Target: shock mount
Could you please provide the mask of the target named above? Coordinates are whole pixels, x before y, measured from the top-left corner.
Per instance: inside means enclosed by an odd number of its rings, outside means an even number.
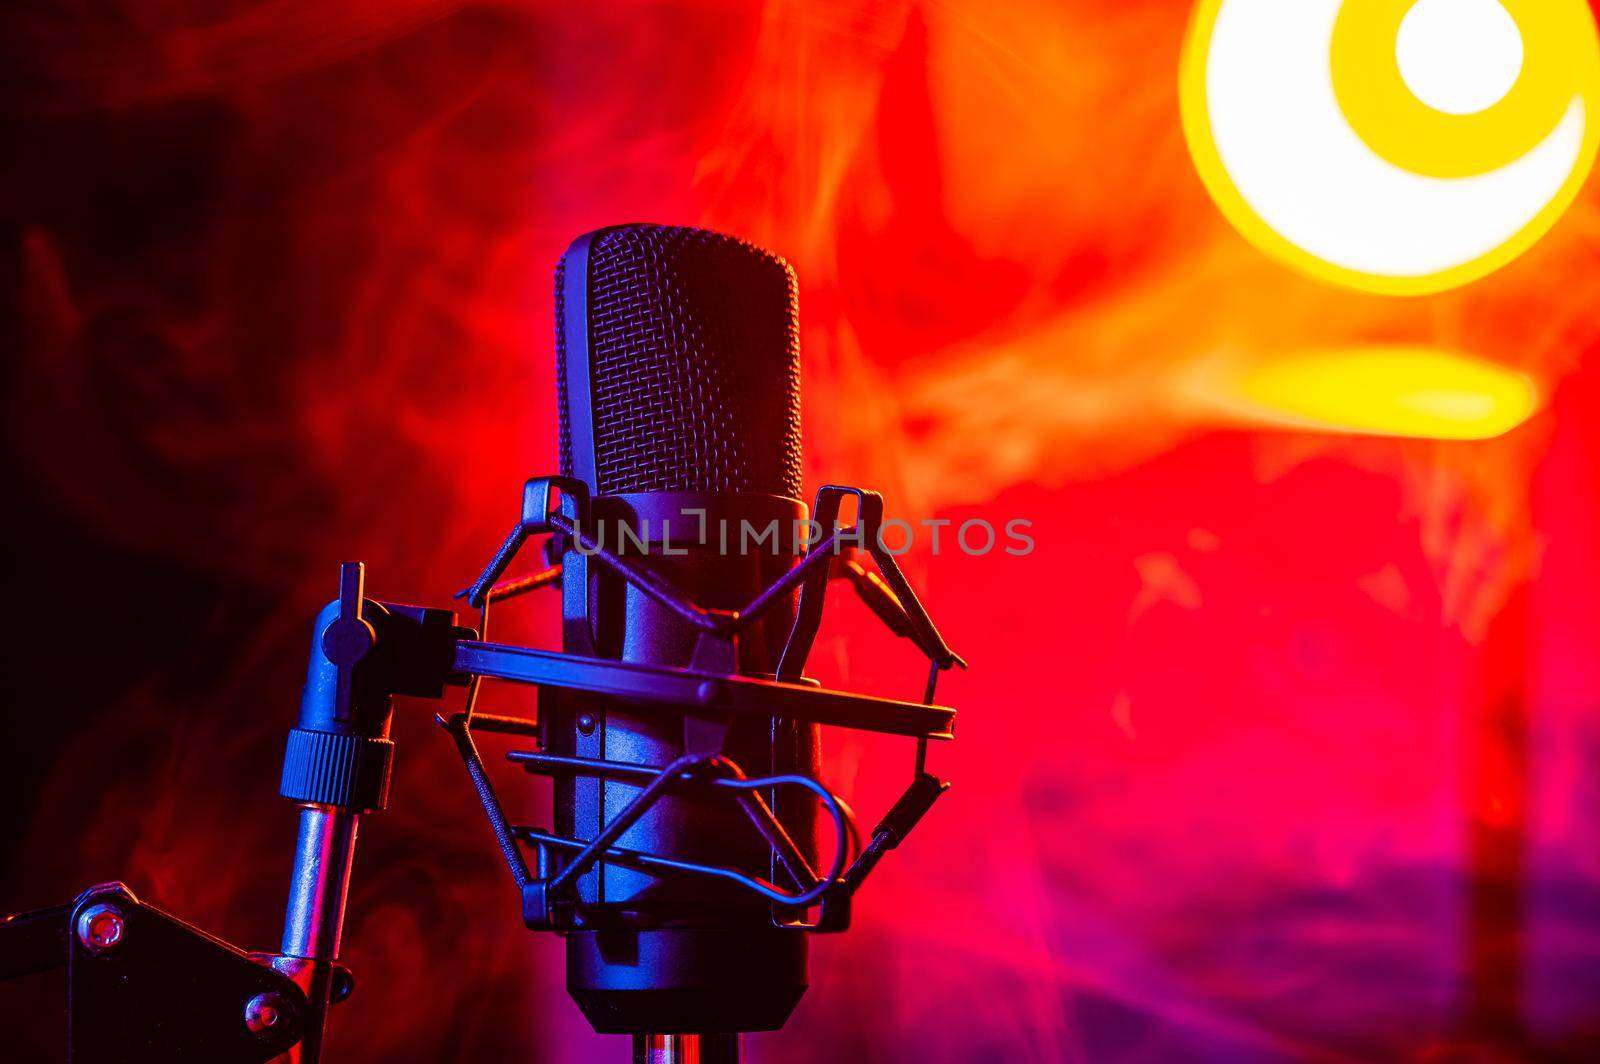
[[[389,738],[395,696],[440,700],[451,687],[465,688],[460,711],[434,717],[458,752],[520,899],[523,922],[530,930],[580,931],[604,920],[578,887],[602,863],[659,877],[702,881],[766,904],[773,928],[796,935],[847,930],[853,898],[883,857],[902,842],[949,785],[927,770],[928,744],[951,739],[955,710],[934,703],[939,673],[965,664],[946,644],[881,539],[882,498],[859,488],[826,486],[816,496],[811,539],[798,561],[739,610],[704,609],[646,564],[604,545],[582,480],[542,476],[526,483],[519,520],[473,584],[456,595],[478,612],[478,628],[462,627],[452,611],[368,599],[361,562],[341,566],[339,595],[318,614],[299,717],[287,745],[279,792],[301,810],[282,949],[274,954],[246,954],[136,899],[121,883],[91,888],[71,904],[7,918],[0,926],[0,979],[63,964],[68,968],[69,1058],[73,1064],[125,1064],[159,1058],[169,1064],[261,1064],[279,1057],[306,1064],[322,1060],[327,1012],[354,989],[351,974],[339,961],[341,932],[359,818],[386,806],[394,745]],[[878,732],[914,740],[914,760],[905,790],[864,840],[848,803],[811,774],[741,766],[722,749],[731,723],[748,718]],[[920,702],[823,689],[803,675],[832,579],[845,579],[892,632],[915,644],[930,663]],[[588,626],[590,605],[576,567],[600,567],[692,626],[697,638],[689,667],[681,669],[570,652]],[[510,821],[473,736],[495,732],[532,741],[506,758],[533,776],[619,782],[636,789],[588,838]],[[624,846],[618,841],[668,794],[733,803],[770,853],[770,874]],[[663,765],[634,764],[563,748],[553,737],[546,699],[602,698],[683,718],[685,755]],[[568,652],[487,642],[490,607],[551,585],[562,586]],[[798,591],[798,603],[772,678],[737,674],[739,636]],[[821,811],[829,858],[814,863],[775,810],[797,794]],[[485,680],[539,687],[537,720],[478,710]],[[716,1043],[698,1044],[690,1034],[637,1036],[635,1059],[655,1061],[718,1057]],[[530,539],[546,535],[546,566],[525,577],[506,579],[506,572]],[[605,1030],[604,1008],[575,994],[598,1030]],[[795,1001],[773,1001],[769,1026],[780,1026]],[[853,525],[838,524],[847,499],[857,506]]]

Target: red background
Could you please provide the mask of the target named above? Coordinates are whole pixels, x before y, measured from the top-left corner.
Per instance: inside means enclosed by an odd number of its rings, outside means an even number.
[[[1213,209],[1188,161],[1177,118],[1176,67],[1188,6],[1179,2],[494,4],[423,0],[65,3],[8,13],[2,49],[5,287],[19,298],[6,360],[11,641],[0,910],[51,903],[110,878],[246,947],[272,948],[282,922],[294,813],[273,795],[315,608],[333,594],[338,560],[365,559],[374,596],[441,604],[476,571],[515,512],[521,478],[555,466],[550,269],[572,235],[631,219],[706,225],[742,234],[789,257],[801,275],[808,491],[829,480],[879,486],[899,517],[1031,519],[1038,549],[1026,558],[917,551],[905,563],[970,670],[942,690],[962,711],[960,741],[933,754],[956,787],[863,895],[854,932],[815,945],[814,987],[787,1031],[749,1040],[752,1060],[1232,1061],[1593,1059],[1600,1050],[1600,716],[1596,320],[1600,202],[1592,187],[1548,239],[1499,275],[1448,295],[1405,301],[1339,292],[1287,271],[1250,249]],[[338,1060],[487,1062],[625,1054],[590,1034],[560,989],[560,942],[520,931],[515,899],[452,751],[420,704],[400,710],[393,808],[364,825],[345,944],[359,990],[335,1017]],[[1440,443],[1298,433],[1240,422],[1184,382],[1218,350],[1256,361],[1296,348],[1371,341],[1445,344],[1529,373],[1547,398],[1541,414],[1489,443]],[[823,680],[905,695],[919,689],[915,659],[841,601],[814,658]],[[905,750],[830,734],[828,774],[870,821],[899,783]],[[525,603],[517,636],[553,642],[552,603]],[[539,794],[508,785],[508,802],[538,820]]]

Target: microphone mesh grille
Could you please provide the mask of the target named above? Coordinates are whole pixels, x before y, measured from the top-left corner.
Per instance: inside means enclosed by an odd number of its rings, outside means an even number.
[[[741,240],[697,228],[631,225],[603,230],[589,245],[587,298],[597,494],[655,491],[748,492],[800,497],[799,365],[796,278],[785,260]],[[571,475],[573,438],[567,412],[563,257],[556,276],[557,333],[562,472]]]

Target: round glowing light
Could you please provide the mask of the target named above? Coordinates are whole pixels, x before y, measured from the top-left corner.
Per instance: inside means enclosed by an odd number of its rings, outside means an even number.
[[[1474,280],[1506,264],[1545,234],[1576,196],[1600,147],[1600,48],[1586,0],[1199,0],[1186,45],[1181,75],[1183,128],[1206,188],[1237,229],[1263,250],[1322,279],[1369,291],[1408,295],[1439,291]]]
[[[1524,59],[1523,41],[1515,20],[1498,0],[1418,0],[1402,19],[1396,42],[1396,54],[1403,82],[1419,100],[1436,110],[1450,114],[1473,114],[1496,105],[1510,92],[1521,71]]]

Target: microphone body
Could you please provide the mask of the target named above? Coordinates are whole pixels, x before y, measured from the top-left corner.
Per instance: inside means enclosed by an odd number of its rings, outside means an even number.
[[[736,610],[797,563],[797,540],[808,514],[800,495],[799,374],[795,276],[784,261],[739,240],[698,229],[629,224],[600,230],[575,240],[556,271],[557,334],[562,473],[587,483],[603,545],[638,560],[703,607]],[[578,881],[581,921],[567,936],[568,989],[597,1032],[645,1035],[727,1033],[778,1029],[807,987],[807,935],[778,925],[770,904],[731,884],[696,876],[662,875],[603,861]],[[584,693],[551,691],[540,697],[547,742],[554,753],[660,768],[687,754],[721,753],[752,776],[817,770],[816,726],[755,716],[717,719],[691,706],[664,708]],[[734,649],[701,639],[696,627],[566,543],[563,556],[564,651],[723,675],[771,676],[795,614],[793,595],[740,635]],[[781,883],[768,843],[726,794],[670,792],[616,842],[621,849],[720,866]],[[557,833],[590,841],[641,789],[632,782],[583,774],[581,768],[556,780],[554,817]],[[808,862],[816,864],[816,802],[769,792],[764,796]]]

